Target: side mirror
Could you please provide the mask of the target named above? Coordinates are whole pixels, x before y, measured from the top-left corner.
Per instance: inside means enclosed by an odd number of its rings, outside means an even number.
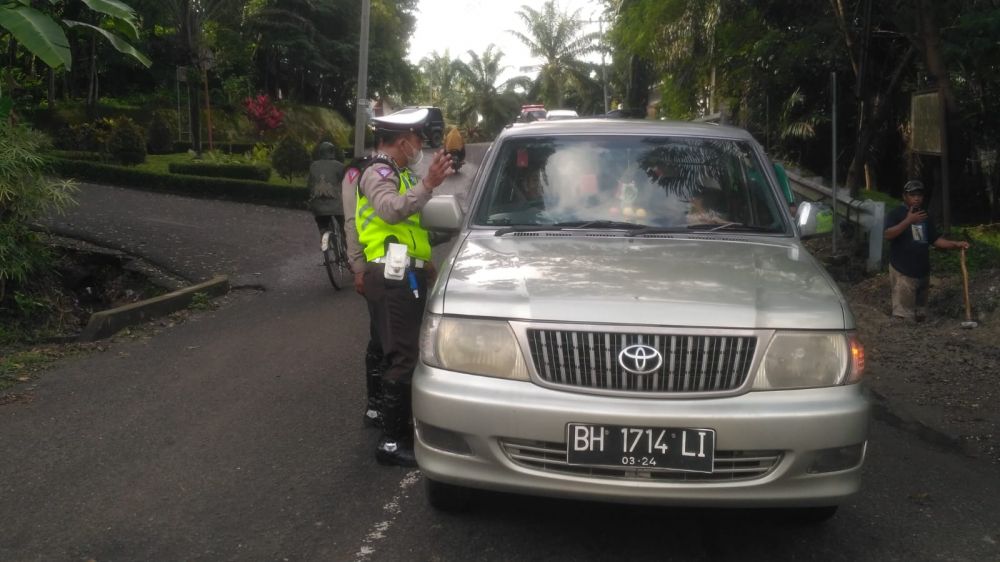
[[[801,236],[805,238],[832,233],[834,219],[833,214],[833,210],[825,204],[813,202],[804,202],[798,205],[796,220]]]
[[[421,226],[429,231],[455,232],[460,229],[464,216],[455,195],[439,195],[431,198],[421,211]]]

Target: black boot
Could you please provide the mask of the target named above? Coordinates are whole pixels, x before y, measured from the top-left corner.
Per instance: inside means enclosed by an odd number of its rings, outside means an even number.
[[[382,404],[383,434],[376,449],[376,459],[380,464],[413,467],[417,466],[413,448],[413,432],[410,423],[412,417],[410,401],[411,397],[409,384],[383,381],[382,387],[383,395]]]
[[[376,354],[369,350],[365,356],[367,400],[363,424],[367,427],[382,427],[381,382],[382,358],[381,353]]]

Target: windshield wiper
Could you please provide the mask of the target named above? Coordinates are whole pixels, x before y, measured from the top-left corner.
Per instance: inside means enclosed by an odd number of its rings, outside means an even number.
[[[593,228],[594,229],[626,229],[631,230],[643,228],[645,227],[639,224],[621,221],[601,220],[592,220],[588,221],[573,221],[556,223],[554,226],[558,226],[570,228],[583,229]]]
[[[625,236],[639,236],[657,234],[682,233],[694,230],[711,232],[721,230],[777,233],[774,229],[770,228],[734,222],[728,223],[701,223],[681,226],[665,227],[648,227],[630,232]]]
[[[686,228],[690,230],[704,230],[710,232],[721,230],[745,231],[754,232],[769,232],[773,233],[777,232],[773,228],[755,225],[751,225],[737,222],[729,222],[727,223],[703,223],[687,225]]]
[[[570,230],[593,229],[625,229],[629,230],[645,228],[641,225],[627,222],[603,220],[593,220],[589,221],[571,221],[540,225],[524,225],[510,226],[498,229],[495,233],[495,237],[515,232],[537,232]]]

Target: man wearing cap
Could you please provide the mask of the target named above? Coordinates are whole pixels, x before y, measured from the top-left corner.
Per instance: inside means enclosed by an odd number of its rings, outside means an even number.
[[[951,241],[941,236],[923,208],[924,198],[924,184],[918,180],[910,180],[903,187],[903,204],[886,215],[884,235],[885,239],[890,240],[890,278],[892,306],[892,316],[922,321],[926,318],[930,270],[929,249],[931,245],[940,249],[953,249],[968,248],[970,243],[963,241]]]
[[[377,147],[371,164],[364,169],[359,179],[355,215],[355,224],[366,261],[363,277],[363,289],[370,308],[385,358],[382,376],[382,435],[376,450],[376,460],[383,465],[416,466],[413,443],[410,383],[419,354],[419,331],[429,282],[433,277],[429,233],[420,226],[420,211],[443,180],[453,173],[450,159],[441,151],[435,153],[424,178],[418,182],[409,170],[422,160],[422,125],[427,117],[427,109],[373,119]]]

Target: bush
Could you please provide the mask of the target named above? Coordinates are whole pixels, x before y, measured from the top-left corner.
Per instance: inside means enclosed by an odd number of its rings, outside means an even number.
[[[208,177],[219,177],[235,179],[244,179],[265,182],[269,181],[271,174],[271,168],[266,166],[259,166],[247,164],[230,164],[196,163],[169,163],[168,168],[170,173],[177,174]]]
[[[260,145],[267,146],[262,143],[248,143],[222,142],[216,141],[214,144],[214,150],[224,152],[230,154],[243,154],[252,150],[255,146]],[[188,141],[177,141],[173,143],[173,153],[184,153],[193,150],[193,144]],[[208,143],[203,138],[202,147],[204,151],[208,151]]]
[[[144,131],[133,121],[126,117],[120,117],[114,121],[114,125],[108,140],[108,151],[114,158],[118,162],[125,165],[135,165],[145,162],[146,156],[146,144]]]
[[[83,160],[101,162],[110,161],[109,155],[105,153],[76,150],[52,150],[48,152],[48,154],[55,157],[73,160]]]
[[[221,199],[252,202],[264,202],[292,208],[304,208],[308,197],[308,191],[305,187],[291,186],[286,187],[255,181],[157,173],[139,169],[91,162],[51,158],[50,163],[53,170],[61,176],[153,191],[167,192]]]
[[[113,121],[103,118],[92,122],[73,125],[57,134],[54,144],[57,148],[78,151],[99,152],[104,153],[108,151],[108,144],[113,127]]]
[[[164,110],[154,111],[148,128],[149,134],[148,142],[150,154],[165,154],[173,152],[174,148],[174,143],[178,136],[178,129],[176,121],[176,115]]]
[[[9,284],[23,285],[31,279],[32,274],[46,265],[46,251],[29,227],[31,222],[52,210],[59,211],[72,203],[72,194],[75,188],[71,183],[53,181],[43,174],[45,163],[40,154],[46,142],[41,134],[25,127],[13,126],[0,119],[0,217],[0,303],[4,298]]]
[[[271,155],[271,160],[274,170],[281,176],[290,182],[293,175],[300,175],[308,172],[310,164],[310,159],[309,154],[302,142],[291,136],[286,136],[277,145]]]

